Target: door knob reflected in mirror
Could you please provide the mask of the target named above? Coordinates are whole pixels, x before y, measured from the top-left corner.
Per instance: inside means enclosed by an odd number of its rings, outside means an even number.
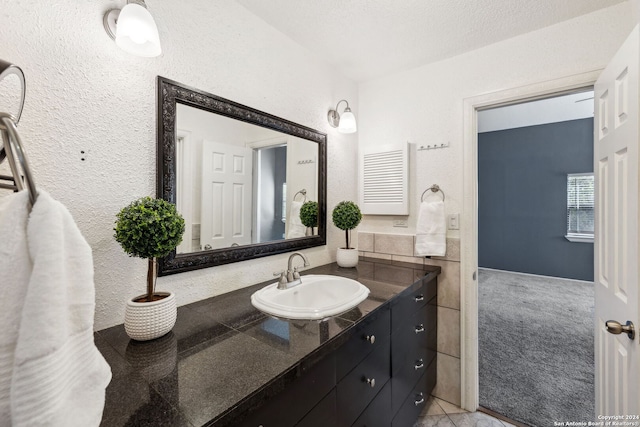
[[[627,321],[625,325],[613,320],[609,320],[605,322],[606,329],[609,333],[617,335],[622,333],[626,333],[629,339],[633,340],[635,337],[635,329],[633,324],[631,321]]]

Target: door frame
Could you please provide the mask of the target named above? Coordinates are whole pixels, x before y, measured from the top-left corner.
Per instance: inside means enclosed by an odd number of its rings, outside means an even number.
[[[478,180],[477,176],[478,168],[477,147],[478,143],[477,120],[477,110],[499,107],[571,92],[586,88],[593,87],[602,69],[598,69],[561,78],[484,94],[464,99],[463,128],[463,198],[462,206],[460,267],[461,271],[460,295],[461,313],[460,325],[461,329],[461,408],[473,412],[479,407],[478,301],[477,280],[473,278],[475,273],[477,279],[478,259]]]

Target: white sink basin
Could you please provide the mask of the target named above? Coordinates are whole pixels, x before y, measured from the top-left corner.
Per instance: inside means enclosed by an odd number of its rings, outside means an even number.
[[[277,283],[271,284],[252,294],[251,302],[254,307],[268,314],[278,317],[292,319],[319,320],[342,313],[354,307],[366,299],[370,291],[367,287],[354,280],[337,276],[327,275],[303,275],[302,283],[289,289],[283,290],[277,289]]]

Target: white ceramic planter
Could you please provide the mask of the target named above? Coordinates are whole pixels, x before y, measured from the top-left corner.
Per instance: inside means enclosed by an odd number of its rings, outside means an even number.
[[[135,340],[142,341],[151,340],[162,336],[168,333],[172,329],[176,322],[177,312],[175,296],[172,292],[156,292],[155,295],[169,295],[161,300],[150,302],[133,302],[142,295],[128,300],[125,315],[125,330],[129,337]]]
[[[337,248],[337,254],[336,261],[339,266],[342,267],[352,268],[357,266],[359,257],[359,251],[355,248],[346,249],[342,248]]]

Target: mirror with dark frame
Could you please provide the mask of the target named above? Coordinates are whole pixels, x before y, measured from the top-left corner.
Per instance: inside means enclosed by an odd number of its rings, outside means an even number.
[[[157,160],[157,196],[175,204],[185,219],[185,234],[182,242],[174,252],[159,261],[158,275],[166,275],[277,254],[326,244],[326,134],[162,77],[158,75]],[[300,218],[300,209],[305,201],[318,202],[318,227],[305,227]]]

